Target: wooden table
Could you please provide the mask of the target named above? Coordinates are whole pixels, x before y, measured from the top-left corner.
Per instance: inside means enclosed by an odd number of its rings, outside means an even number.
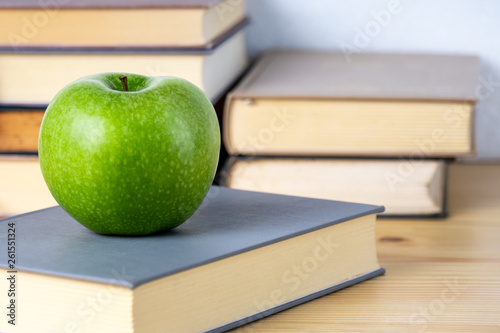
[[[293,308],[240,328],[233,332],[461,332],[500,332],[500,165],[454,164],[450,166],[449,187],[449,217],[444,219],[378,219],[377,224],[377,238],[379,263],[388,270],[385,275]]]

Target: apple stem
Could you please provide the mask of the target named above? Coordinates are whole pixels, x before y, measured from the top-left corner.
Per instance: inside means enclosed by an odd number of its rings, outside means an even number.
[[[124,92],[125,91],[129,91],[128,84],[127,76],[122,75],[122,76],[119,77],[120,80],[123,87]]]

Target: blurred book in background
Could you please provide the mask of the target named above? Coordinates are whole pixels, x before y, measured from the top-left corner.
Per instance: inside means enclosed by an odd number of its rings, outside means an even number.
[[[38,157],[27,155],[1,154],[0,157],[0,218],[40,209],[57,205],[57,203],[52,196],[47,187],[43,179],[39,165]]]
[[[203,89],[214,103],[246,68],[248,63],[243,30],[247,23],[244,1],[219,0],[165,1],[71,1],[46,7],[33,0],[0,2],[0,105],[46,106],[58,91],[71,82],[83,76],[104,72],[127,72],[151,76],[178,76],[186,79]]]
[[[273,51],[263,56],[228,96],[224,112],[223,138],[227,151],[234,156],[266,156],[275,158],[250,160],[233,159],[221,184],[242,189],[260,189],[264,191],[380,204],[386,207],[386,215],[421,216],[442,216],[446,214],[445,162],[433,160],[474,155],[473,114],[476,101],[474,91],[478,73],[478,58],[473,56],[409,54],[353,54],[349,63],[342,53],[297,51]],[[384,176],[391,172],[402,178],[397,187],[391,187],[391,181],[385,181]],[[349,162],[325,158],[351,156]],[[375,162],[366,157],[397,160]],[[404,170],[409,164],[413,170],[409,177]],[[279,159],[292,156],[310,159]],[[310,180],[298,179],[299,175]]]
[[[446,209],[446,164],[444,160],[426,160],[415,162],[411,164],[403,160],[394,159],[309,157],[231,157],[227,162],[223,174],[227,177],[222,180],[225,185],[231,188],[332,200],[351,201],[384,205],[386,209],[384,215],[397,216],[401,215],[428,216],[442,216]]]
[[[408,155],[420,150],[427,156],[457,156],[473,154],[472,116],[475,99],[474,91],[478,65],[477,58],[465,56],[383,54],[363,54],[353,55],[350,63],[339,53],[296,51],[278,51],[266,54],[236,88],[229,94],[225,112],[225,141],[228,151],[233,154],[280,155],[354,155],[395,156]]]
[[[13,215],[55,204],[53,200],[46,200],[47,191],[38,166],[38,133],[45,109],[55,95],[65,86],[83,76],[104,72],[117,72],[134,73],[150,76],[177,76],[188,80],[203,89],[214,105],[219,105],[227,92],[247,68],[248,62],[245,46],[244,29],[248,22],[244,1],[220,0],[189,0],[146,1],[81,0],[58,2],[40,2],[36,0],[8,1],[0,2],[0,176],[0,216]],[[35,201],[34,196],[41,198]]]
[[[0,104],[10,106],[15,105],[34,106],[38,107],[48,104],[58,91],[71,82],[86,75],[105,72],[115,72],[134,73],[149,76],[175,76],[184,78],[204,90],[209,99],[214,102],[222,95],[225,90],[243,71],[247,65],[247,61],[243,31],[240,27],[227,38],[221,41],[212,48],[204,50],[186,50],[182,51],[165,49],[161,50],[77,50],[39,50],[35,52],[26,50],[0,50]]]
[[[244,1],[224,0],[170,0],[164,1],[144,0],[119,1],[111,0],[75,0],[67,1],[8,0],[0,2],[0,46],[31,49],[54,48],[98,48],[195,48],[204,49],[213,47],[222,36],[244,21],[246,17]]]
[[[44,108],[38,109],[13,108],[7,109],[0,108],[0,153],[36,153],[38,149],[38,134],[45,110]]]

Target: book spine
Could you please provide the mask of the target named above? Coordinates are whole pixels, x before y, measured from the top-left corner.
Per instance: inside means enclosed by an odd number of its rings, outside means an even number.
[[[222,134],[223,143],[225,147],[228,154],[233,155],[235,152],[235,150],[230,139],[229,140],[231,127],[230,125],[231,121],[232,105],[233,100],[234,102],[234,96],[231,92],[227,95],[223,111]]]

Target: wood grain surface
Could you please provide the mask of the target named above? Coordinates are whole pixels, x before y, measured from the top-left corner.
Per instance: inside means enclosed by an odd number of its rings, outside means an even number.
[[[377,243],[379,262],[388,271],[385,275],[301,305],[237,329],[232,332],[425,332],[500,332],[500,164],[452,164],[450,168],[449,188],[449,217],[442,219],[378,219],[377,224]]]

